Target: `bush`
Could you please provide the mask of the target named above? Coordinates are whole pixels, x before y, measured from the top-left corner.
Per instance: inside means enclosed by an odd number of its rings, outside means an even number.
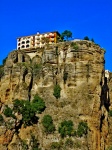
[[[70,120],[66,121],[66,120],[62,122],[61,123],[61,124],[58,129],[59,133],[60,133],[62,138],[66,137],[67,135],[70,136],[72,135],[74,130],[73,129],[73,122]]]
[[[83,137],[82,136],[87,134],[88,127],[86,122],[80,122],[78,126],[77,134],[79,137]]]
[[[68,77],[68,73],[66,72],[64,72],[63,77],[64,82],[65,84]]]
[[[112,117],[112,110],[109,110],[109,116]]]
[[[37,116],[36,118],[36,113],[40,113],[45,110],[45,103],[42,98],[41,98],[37,95],[36,94],[32,102],[30,102],[27,100],[28,101],[22,100],[20,100],[16,99],[13,104],[14,104],[14,109],[13,107],[14,112],[18,112],[18,113],[22,114],[22,122],[26,125],[30,125],[37,122],[38,118]]]
[[[15,118],[15,117],[11,108],[7,106],[6,107],[4,111],[4,115],[7,117],[10,117]]]
[[[86,37],[85,35],[84,40],[88,40],[89,42],[89,39],[87,35]]]
[[[55,127],[53,123],[52,117],[49,115],[45,115],[42,120],[42,123],[45,129],[45,132],[50,133],[54,132],[55,131]]]
[[[36,112],[37,111],[39,113],[43,112],[45,109],[46,108],[45,103],[42,98],[37,95],[35,95],[33,101],[32,100],[32,105]]]
[[[78,50],[79,47],[78,46],[76,43],[72,42],[71,45],[72,48],[73,46],[73,49]]]
[[[31,135],[31,140],[32,146],[32,150],[41,150],[39,147],[39,143],[37,139],[36,139],[34,135]]]
[[[3,123],[4,120],[2,115],[0,113],[0,124]]]
[[[73,147],[74,143],[72,139],[71,138],[67,138],[65,142],[65,146],[67,146],[71,148]]]
[[[111,146],[106,150],[112,150],[112,146]]]
[[[60,150],[61,146],[62,145],[58,142],[52,142],[51,146],[51,150]]]
[[[53,94],[56,98],[56,99],[60,98],[60,95],[61,89],[60,85],[55,85],[54,89],[54,93]]]

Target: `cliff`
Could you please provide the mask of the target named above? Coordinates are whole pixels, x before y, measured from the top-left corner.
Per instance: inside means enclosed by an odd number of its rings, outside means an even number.
[[[111,109],[111,99],[112,95],[110,94],[112,82],[111,78],[107,79],[104,72],[104,51],[97,45],[91,42],[87,41],[76,41],[72,42],[66,42],[58,43],[54,45],[48,45],[44,48],[39,49],[21,50],[17,50],[13,51],[9,54],[3,69],[3,73],[0,80],[0,99],[1,101],[0,106],[1,110],[0,112],[3,118],[4,122],[1,123],[0,132],[0,149],[5,150],[14,150],[25,149],[34,150],[32,145],[37,144],[36,148],[44,150],[56,149],[79,150],[77,149],[86,150],[104,150],[109,148],[112,144],[111,136],[112,136],[110,123],[112,123],[111,115],[108,115]],[[40,113],[36,113],[37,118],[38,116],[38,121],[32,124],[26,125],[22,122],[22,118],[25,114],[18,114],[13,111],[14,106],[13,104],[16,99],[28,101],[32,104],[33,98],[37,94],[44,100],[45,104],[45,109]],[[44,115],[51,115],[53,124],[55,126],[55,130],[51,133],[46,132],[43,126],[42,122]],[[63,138],[58,128],[63,124],[61,124],[64,120],[73,122],[73,133],[66,132],[67,128],[65,125],[64,131],[66,134]],[[79,134],[78,130],[80,122],[82,122],[86,124],[85,132]],[[7,107],[12,109],[12,113],[16,117],[8,116],[4,115],[4,112]],[[54,90],[57,84],[60,90],[57,92],[59,96],[55,97]]]

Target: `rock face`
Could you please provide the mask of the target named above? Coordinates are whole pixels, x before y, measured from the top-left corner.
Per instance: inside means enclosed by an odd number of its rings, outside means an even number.
[[[38,49],[26,51],[17,50],[10,53],[6,61],[4,68],[4,74],[1,78],[0,85],[1,113],[6,123],[1,124],[0,131],[0,143],[1,149],[16,150],[22,149],[27,144],[26,149],[32,150],[31,141],[32,138],[31,133],[34,135],[36,140],[38,139],[38,141],[42,150],[49,150],[51,149],[50,145],[54,142],[60,143],[61,140],[63,143],[62,149],[79,150],[77,149],[86,150],[107,150],[112,143],[112,139],[111,126],[112,120],[108,113],[111,107],[111,99],[112,95],[110,95],[111,89],[110,91],[112,79],[110,83],[105,76],[104,69],[104,51],[97,45],[91,42],[85,41],[77,41],[75,42],[67,42],[59,43],[55,45],[48,45],[43,49]],[[3,113],[7,104],[11,108],[12,103],[16,99],[20,99],[32,101],[33,98],[36,93],[45,100],[46,108],[43,113],[39,115],[39,119],[37,123],[30,126],[24,127],[22,124],[19,128],[18,132],[16,132],[15,127],[18,121],[13,119],[9,128],[8,126],[9,122]],[[88,126],[88,130],[87,134],[81,137],[71,136],[73,143],[71,148],[70,145],[66,145],[65,142],[68,137],[66,137],[63,140],[58,132],[58,127],[60,123],[65,120],[72,120],[74,125],[74,129],[77,129],[79,122],[82,121],[86,122]],[[51,115],[56,129],[53,134],[45,134],[42,124],[42,119],[45,114]],[[61,88],[60,99],[56,99],[53,94],[55,85],[59,84]],[[15,126],[13,125],[15,120]]]

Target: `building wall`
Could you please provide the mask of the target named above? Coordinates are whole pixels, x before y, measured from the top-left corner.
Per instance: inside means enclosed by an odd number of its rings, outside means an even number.
[[[17,49],[26,49],[40,47],[45,47],[43,46],[47,43],[52,44],[53,43],[57,43],[57,39],[59,35],[57,32],[51,32],[42,34],[37,33],[36,35],[27,36],[25,37],[21,37],[17,39]]]

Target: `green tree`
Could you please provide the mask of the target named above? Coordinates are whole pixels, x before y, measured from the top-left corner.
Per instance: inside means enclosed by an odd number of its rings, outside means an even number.
[[[36,113],[40,113],[45,110],[45,103],[42,98],[41,98],[37,95],[35,95],[33,101],[31,102],[27,100],[28,101],[23,100],[19,100],[17,99],[13,102],[14,106],[13,108],[14,112],[18,112],[18,113],[22,114],[22,122],[26,125],[30,125],[37,122],[38,118],[36,115]]]
[[[44,100],[36,94],[34,97],[33,102],[32,100],[32,105],[36,112],[37,111],[39,113],[43,112],[45,109],[46,108]]]
[[[68,30],[64,30],[66,31],[62,32],[61,37],[63,39],[68,40],[68,38],[72,38],[72,32]]]
[[[89,38],[90,37],[86,36],[85,35],[84,40],[88,40],[89,42]]]
[[[79,137],[83,137],[82,136],[87,134],[88,127],[86,122],[81,121],[78,126],[77,134]]]
[[[66,120],[62,122],[61,123],[58,129],[58,130],[61,135],[62,139],[63,138],[68,135],[69,136],[71,136],[74,130],[73,129],[73,122],[70,120],[66,121]]]
[[[94,43],[94,39],[92,37],[91,41]]]
[[[60,98],[60,94],[61,90],[60,84],[59,86],[58,84],[54,86],[54,93],[53,94],[56,98],[56,99]]]
[[[15,118],[15,117],[11,108],[6,105],[6,107],[4,111],[4,115],[7,117],[11,117]]]
[[[55,131],[55,127],[53,123],[52,117],[49,115],[45,115],[42,120],[42,125],[44,126],[45,130],[45,132],[50,133],[54,132]]]
[[[4,121],[3,116],[0,114],[0,126]]]

